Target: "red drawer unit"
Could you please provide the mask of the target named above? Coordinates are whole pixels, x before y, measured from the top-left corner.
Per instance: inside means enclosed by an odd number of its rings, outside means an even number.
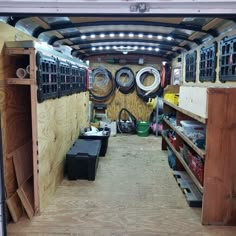
[[[198,156],[193,154],[189,151],[188,153],[189,159],[189,166],[191,170],[200,183],[202,185],[203,185],[204,173],[204,163],[201,157]]]

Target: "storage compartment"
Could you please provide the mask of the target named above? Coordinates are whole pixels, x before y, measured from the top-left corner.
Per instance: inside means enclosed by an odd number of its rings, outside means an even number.
[[[206,131],[205,125],[200,123],[196,121],[187,120],[183,120],[181,121],[180,122],[180,123],[182,126],[184,134],[189,137],[192,133],[200,133],[204,135],[205,138],[205,129]]]
[[[105,156],[107,151],[108,145],[110,134],[110,129],[106,127],[107,128],[99,128],[98,131],[102,131],[102,135],[101,136],[101,132],[97,133],[98,134],[95,133],[87,135],[86,132],[81,133],[79,137],[80,139],[93,140],[101,140],[101,148],[99,154],[99,156]],[[85,129],[86,131],[86,128]]]
[[[73,145],[68,152],[66,156],[66,168],[69,181],[70,180],[82,179],[95,180],[96,171],[98,166],[99,159],[98,157],[101,147],[101,141],[99,140],[86,140],[78,139]]]

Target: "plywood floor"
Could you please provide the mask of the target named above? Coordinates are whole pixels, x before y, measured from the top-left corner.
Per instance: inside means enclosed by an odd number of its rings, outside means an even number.
[[[145,138],[134,136],[118,136],[110,138],[107,156],[100,159],[99,167],[97,172],[96,181],[93,182],[85,180],[71,181],[64,180],[51,203],[40,216],[35,216],[31,222],[25,218],[18,223],[8,225],[8,235],[27,236],[54,236],[58,235],[91,236],[174,236],[236,236],[236,227],[205,227],[200,224],[201,213],[200,209],[189,208],[181,191],[178,187],[175,180],[172,175],[167,163],[166,154],[160,150],[161,139],[153,136]]]

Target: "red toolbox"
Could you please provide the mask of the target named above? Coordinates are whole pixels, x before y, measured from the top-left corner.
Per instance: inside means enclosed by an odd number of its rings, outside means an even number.
[[[189,151],[188,150],[189,162],[189,166],[191,170],[195,176],[199,181],[201,185],[203,185],[204,171],[204,163],[201,157],[198,156],[193,154]]]

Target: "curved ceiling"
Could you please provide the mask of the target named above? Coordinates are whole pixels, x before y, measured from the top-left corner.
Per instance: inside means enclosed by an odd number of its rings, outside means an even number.
[[[235,28],[236,25],[234,19],[230,19],[210,17],[118,17],[110,17],[106,16],[102,17],[64,17],[51,16],[33,17],[27,17],[1,16],[0,20],[29,34],[40,40],[52,45],[67,45],[73,48],[72,55],[83,59],[95,55],[124,53],[128,53],[153,55],[169,59],[175,57],[181,53],[189,50],[205,41],[217,36],[225,30]]]

